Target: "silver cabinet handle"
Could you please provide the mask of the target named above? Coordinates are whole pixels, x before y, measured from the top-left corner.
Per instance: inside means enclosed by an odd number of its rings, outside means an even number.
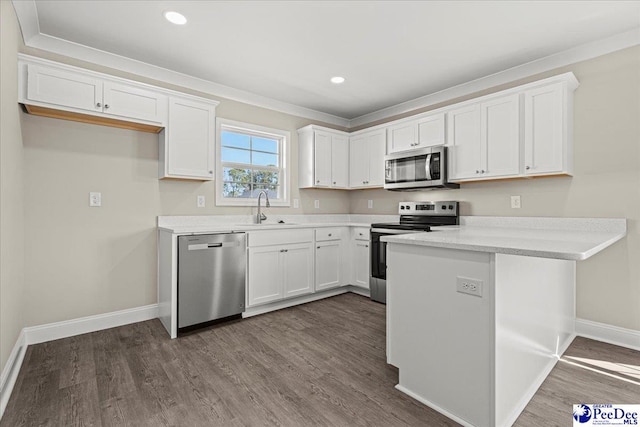
[[[368,248],[370,246],[366,245],[365,244],[365,248]]]
[[[480,173],[479,170],[476,170],[475,173],[478,174]]]
[[[331,237],[333,235],[330,233],[329,232],[328,237]]]
[[[99,102],[95,105],[99,108],[102,106],[100,102]]]
[[[336,185],[336,181],[333,181],[333,185]]]
[[[211,171],[210,169],[209,174],[212,175],[213,173],[212,169]]]
[[[526,170],[530,170],[532,168],[530,166],[526,166],[525,168]]]
[[[107,104],[105,104],[104,108],[107,109],[109,108],[109,105]]]
[[[485,170],[481,170],[481,173],[484,174],[485,172]]]
[[[317,245],[317,249],[320,249],[322,247],[318,246]]]

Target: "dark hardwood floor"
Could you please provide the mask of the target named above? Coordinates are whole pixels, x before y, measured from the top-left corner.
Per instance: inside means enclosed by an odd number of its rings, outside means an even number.
[[[385,307],[352,293],[332,298],[213,327],[171,341],[158,320],[144,322],[36,345],[30,346],[0,426],[45,425],[59,426],[160,425],[198,426],[269,426],[444,426],[457,424],[396,390],[397,370],[385,363]],[[578,338],[548,378],[517,421],[517,426],[570,426],[572,403],[640,403],[640,358],[638,352]]]

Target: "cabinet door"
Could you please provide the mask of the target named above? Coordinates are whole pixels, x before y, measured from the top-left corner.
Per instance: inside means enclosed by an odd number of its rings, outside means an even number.
[[[364,135],[361,135],[354,137],[350,140],[350,179],[349,186],[353,188],[363,187],[367,185],[366,183],[368,179],[369,171],[369,157],[368,138]]]
[[[368,169],[369,175],[367,181],[367,187],[382,187],[384,184],[384,160],[385,150],[386,134],[384,130],[380,130],[370,134],[367,140],[369,155],[369,160]]]
[[[418,148],[422,148],[432,146],[445,144],[445,112],[423,118],[418,121],[418,139],[417,144]]]
[[[354,285],[357,286],[369,289],[369,283],[370,271],[369,266],[370,260],[369,241],[356,240],[354,247],[354,262],[355,266]]]
[[[329,187],[331,184],[331,162],[332,158],[331,153],[331,134],[320,131],[314,131],[314,145],[315,157],[314,164],[315,186],[322,187]]]
[[[480,162],[481,158],[480,123],[480,104],[473,105],[454,110],[447,113],[448,131],[447,135],[449,148],[448,150],[450,179],[455,179],[474,178],[481,177],[481,167]]]
[[[45,67],[28,64],[27,69],[27,98],[30,100],[50,104],[56,108],[65,107],[93,112],[102,112],[102,104],[103,84],[101,80],[91,76]]]
[[[191,178],[207,180],[213,179],[213,162],[215,142],[215,107],[210,104],[172,97],[169,102],[169,111],[168,132],[166,144],[166,169],[164,177]]]
[[[333,135],[331,145],[331,186],[335,188],[347,188],[349,183],[349,142],[347,137]]]
[[[417,122],[413,121],[403,123],[389,127],[387,130],[388,152],[391,153],[413,149],[415,148],[418,140],[418,129]]]
[[[248,253],[248,306],[253,306],[283,299],[282,273],[281,252],[281,247],[269,246],[265,247],[249,248]]]
[[[519,95],[517,94],[485,102],[481,104],[481,166],[484,172],[481,177],[515,176],[519,174],[520,164]]]
[[[315,291],[337,287],[341,285],[341,240],[317,242],[315,253]]]
[[[103,98],[104,102],[104,112],[110,114],[125,118],[150,121],[160,123],[166,122],[167,108],[167,97],[159,93],[133,86],[106,81],[104,84]]]
[[[283,273],[284,295],[285,298],[312,293],[313,289],[313,247],[311,243],[306,243],[302,244],[288,245],[283,248]]]
[[[563,87],[561,83],[545,87],[524,92],[524,112],[525,130],[524,134],[525,166],[525,174],[531,175],[545,173],[561,172],[563,168]]]

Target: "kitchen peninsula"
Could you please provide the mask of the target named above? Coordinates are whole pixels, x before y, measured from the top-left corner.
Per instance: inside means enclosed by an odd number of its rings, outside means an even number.
[[[399,368],[398,389],[464,425],[483,427],[512,425],[575,336],[575,305],[576,261],[587,259],[624,237],[626,233],[626,219],[512,218],[461,217],[461,226],[441,227],[432,232],[383,237],[387,244],[387,362]]]

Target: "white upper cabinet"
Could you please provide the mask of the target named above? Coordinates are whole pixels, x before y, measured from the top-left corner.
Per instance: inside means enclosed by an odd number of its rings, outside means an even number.
[[[411,121],[409,122],[405,122],[390,126],[387,129],[387,152],[392,153],[414,149],[417,144],[418,138],[418,128],[417,121]]]
[[[169,101],[169,119],[167,129],[160,135],[160,153],[159,172],[160,178],[174,178],[208,180],[212,180],[214,176],[215,124],[215,113],[216,103],[177,97],[171,97]]]
[[[481,167],[484,171],[483,177],[503,177],[513,176],[519,174],[520,156],[520,94],[516,94],[481,103]]]
[[[480,104],[473,104],[464,107],[452,110],[447,113],[448,129],[448,147],[449,177],[450,180],[462,179],[474,177],[478,177],[482,170],[480,165],[481,161]]]
[[[411,121],[406,121],[387,127],[387,152],[391,154],[397,152],[428,147],[436,145],[441,145],[445,144],[445,112],[430,114]]]
[[[52,108],[70,108],[95,112],[102,112],[103,98],[103,81],[95,77],[44,66],[28,64],[26,69],[27,73],[27,80],[26,101],[46,104],[50,104]]]
[[[298,130],[298,147],[299,155],[298,170],[299,188],[326,188],[347,189],[349,182],[349,143],[348,134],[341,132],[315,126],[308,126]]]
[[[349,182],[349,140],[347,136],[341,135],[333,135],[331,141],[331,186],[334,188],[348,188]]]
[[[462,180],[474,180],[518,176],[520,169],[520,94],[515,94],[507,96],[491,99],[478,104],[474,104],[449,112],[449,177],[451,181]]]
[[[109,81],[105,81],[103,88],[103,113],[118,116],[129,119],[143,120],[162,123],[166,120],[167,114],[167,96],[153,91],[130,85],[122,84]]]
[[[349,188],[363,188],[382,187],[384,183],[384,159],[386,134],[384,129],[380,129],[373,131],[359,134],[350,138],[349,173]]]
[[[105,115],[128,121],[154,122],[163,125],[167,116],[167,97],[160,93],[135,84],[126,84],[96,77],[89,74],[33,64],[27,64],[27,82],[26,101],[32,105],[82,113]]]
[[[568,142],[571,138],[572,111],[571,106],[571,91],[566,90],[563,83],[556,84],[530,90],[524,92],[524,120],[525,124],[524,137],[524,175],[556,174],[572,174],[572,153],[571,146]]]

